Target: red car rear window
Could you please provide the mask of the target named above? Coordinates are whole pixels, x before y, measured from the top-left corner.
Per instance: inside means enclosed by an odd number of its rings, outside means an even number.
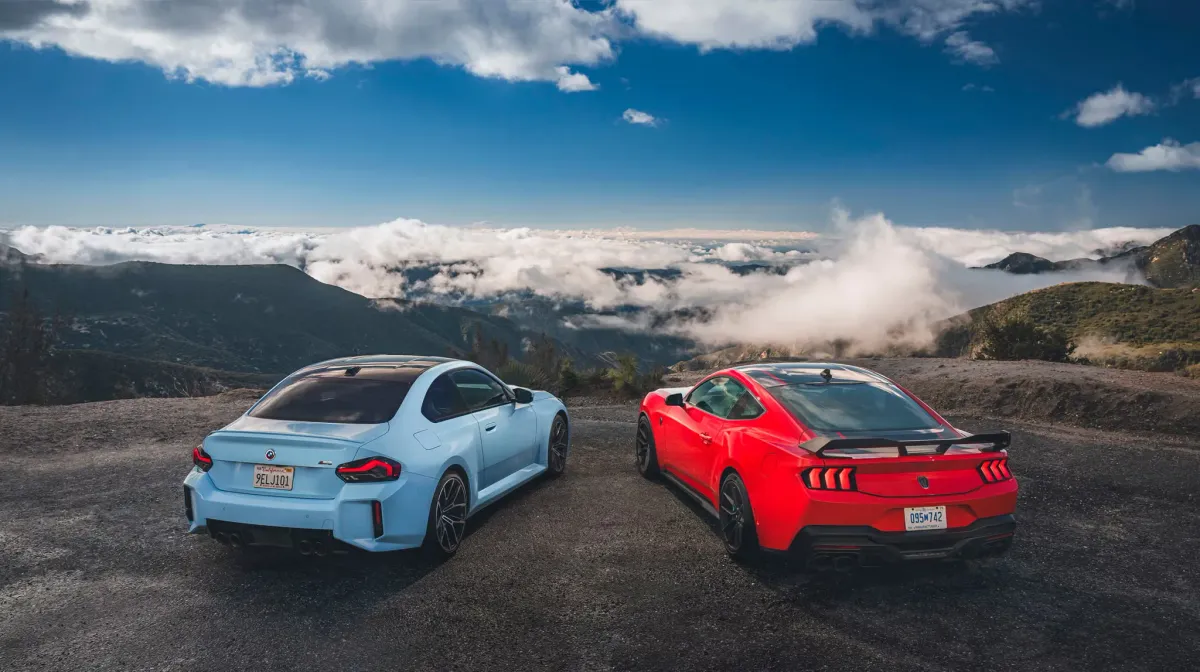
[[[873,432],[936,429],[942,426],[915,401],[894,385],[872,382],[838,383],[840,382],[784,385],[768,388],[768,392],[801,422],[812,429],[820,431],[869,431]]]

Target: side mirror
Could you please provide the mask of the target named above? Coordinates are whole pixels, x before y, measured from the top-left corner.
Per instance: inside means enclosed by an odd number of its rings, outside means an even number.
[[[683,407],[684,405],[683,397],[682,393],[672,393],[665,398],[665,405],[670,406]]]
[[[533,402],[533,395],[531,391],[527,389],[519,387],[514,387],[513,390],[517,403],[528,404]]]

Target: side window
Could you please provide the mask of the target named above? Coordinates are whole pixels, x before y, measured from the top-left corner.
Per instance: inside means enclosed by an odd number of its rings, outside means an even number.
[[[709,402],[710,397],[714,388],[721,379],[715,378],[704,382],[691,391],[685,400],[689,404],[695,406],[701,410],[712,413],[712,408]]]
[[[720,377],[711,379],[695,389],[688,397],[688,402],[702,410],[722,418],[737,419],[745,419],[756,417],[762,410],[740,382],[728,377]]]
[[[466,412],[466,405],[448,374],[444,374],[436,379],[431,385],[422,404],[422,414],[431,421],[436,422]]]
[[[509,393],[502,385],[490,376],[474,369],[464,369],[455,371],[449,374],[458,392],[466,404],[468,411],[474,411],[506,403],[509,399]]]
[[[744,420],[756,418],[764,412],[764,410],[753,396],[747,391],[743,391],[741,395],[733,405],[727,418],[733,420]]]

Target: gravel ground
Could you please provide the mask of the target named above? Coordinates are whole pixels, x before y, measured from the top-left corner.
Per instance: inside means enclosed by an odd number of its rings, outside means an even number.
[[[1200,443],[1159,434],[1124,434],[1056,425],[1003,424],[1015,432],[1010,464],[1021,482],[1018,541],[1006,558],[970,564],[938,564],[815,577],[779,560],[746,567],[728,561],[712,526],[682,494],[637,476],[632,463],[633,406],[578,399],[573,408],[574,442],[565,478],[534,483],[474,519],[458,557],[435,567],[408,553],[314,559],[283,555],[250,562],[208,539],[184,534],[180,487],[196,440],[239,414],[250,401],[244,393],[199,399],[122,401],[51,408],[0,408],[0,670],[437,669],[842,669],[875,670],[1192,669],[1200,650]],[[973,431],[995,428],[996,422],[954,415],[955,424]]]

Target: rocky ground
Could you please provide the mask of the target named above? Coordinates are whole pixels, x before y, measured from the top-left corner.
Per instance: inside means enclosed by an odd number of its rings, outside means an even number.
[[[1156,382],[1069,367],[1038,376],[1043,364],[984,367],[930,359],[872,363],[931,401],[942,399],[965,430],[1013,429],[1011,465],[1021,483],[1018,541],[1009,557],[973,564],[939,564],[815,577],[779,560],[746,567],[727,560],[710,522],[679,493],[637,476],[632,463],[633,405],[581,398],[573,403],[574,441],[566,477],[533,484],[473,520],[459,556],[435,567],[408,553],[321,559],[274,557],[250,563],[208,539],[184,534],[180,481],[190,466],[190,446],[244,410],[253,396],[236,392],[208,398],[135,400],[46,408],[0,408],[0,670],[429,669],[841,669],[882,670],[1191,669],[1200,647],[1200,442],[1181,433],[1108,430],[1110,405],[1038,415],[1017,401],[996,407],[997,400],[1027,398],[1029,385],[1115,386],[1135,400],[1142,392],[1176,401],[1148,403],[1139,413],[1159,412],[1195,392]],[[1170,431],[1178,418],[1170,416],[1143,422]]]

